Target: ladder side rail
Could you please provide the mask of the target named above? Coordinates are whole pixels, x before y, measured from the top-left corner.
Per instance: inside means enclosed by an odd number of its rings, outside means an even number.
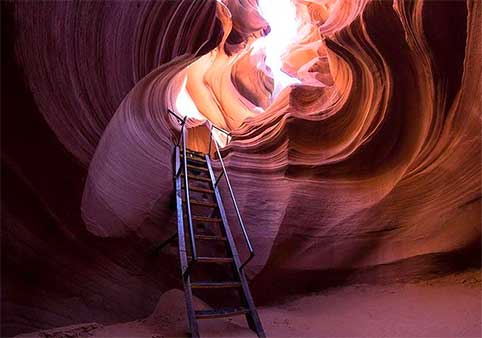
[[[185,196],[187,217],[189,232],[191,251],[191,256],[192,258],[187,270],[183,272],[186,277],[192,267],[196,262],[198,257],[196,247],[194,235],[194,229],[192,219],[191,203],[190,198],[189,187],[189,183],[187,163],[187,128],[182,128],[182,132],[181,136],[182,140],[183,164],[182,162],[184,173],[184,192]],[[183,127],[184,127],[187,116],[184,118]]]
[[[188,323],[191,335],[192,338],[199,338],[199,331],[197,322],[194,313],[193,298],[190,277],[188,274],[185,278],[185,272],[188,271],[189,263],[187,257],[186,244],[184,230],[184,223],[182,199],[182,189],[181,176],[176,174],[175,176],[176,197],[177,211],[178,233],[178,240],[179,246],[182,283],[185,294],[185,299],[188,318]],[[175,164],[176,172],[180,172],[176,169],[181,167],[180,154],[180,146],[176,144],[175,151]]]
[[[249,251],[249,257],[241,264],[240,269],[243,270],[246,265],[254,258],[255,254],[253,247],[250,240],[244,223],[242,219],[236,199],[226,170],[222,156],[220,151],[219,146],[214,136],[212,139],[221,165],[222,171],[220,177],[224,176],[228,187],[233,205],[235,209],[236,215],[243,234],[244,239]],[[229,133],[222,129],[212,125],[211,128],[215,128],[225,133],[229,136]],[[220,180],[214,179],[215,190]]]
[[[183,125],[185,118],[184,119],[182,118],[177,114],[170,109],[166,109],[168,110],[168,114],[169,113],[175,117],[181,125],[182,123]]]
[[[210,156],[211,152],[212,139],[213,137],[212,130],[212,126],[210,129],[209,139],[208,154],[207,152],[208,156]]]
[[[233,236],[231,232],[225,211],[219,189],[216,185],[213,188],[223,226],[225,233],[233,259],[234,266],[236,274],[240,280],[245,302],[249,310],[249,317],[247,316],[249,327],[257,333],[258,337],[263,338],[265,337],[264,330],[253,300],[251,294],[246,276],[241,267],[241,263],[240,259]],[[209,156],[210,155],[206,155],[206,159],[210,177],[213,182],[215,181],[215,176]]]

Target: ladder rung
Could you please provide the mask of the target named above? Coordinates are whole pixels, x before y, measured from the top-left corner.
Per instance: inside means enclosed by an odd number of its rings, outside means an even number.
[[[187,166],[188,168],[189,169],[201,171],[208,172],[210,171],[206,168],[188,164]]]
[[[206,289],[207,288],[238,288],[242,286],[240,282],[232,281],[228,282],[192,282],[191,285],[192,288]]]
[[[229,263],[233,262],[233,258],[231,257],[197,257],[197,262],[202,263]],[[192,256],[188,256],[189,259],[192,260]]]
[[[190,154],[193,154],[204,157],[206,154],[202,152],[194,151],[195,150],[186,149],[186,152]]]
[[[195,238],[201,240],[212,240],[225,241],[228,239],[225,237],[209,235],[195,235]]]
[[[199,310],[195,311],[195,314],[196,318],[201,319],[219,318],[226,317],[241,315],[248,313],[250,311],[246,308],[242,307],[239,307],[235,308],[223,308],[217,309],[203,310]]]
[[[205,207],[214,208],[218,207],[219,206],[215,203],[207,202],[198,200],[190,199],[190,204],[192,205],[196,205]],[[185,199],[181,200],[185,203],[186,201]]]
[[[204,188],[193,186],[190,185],[189,188],[190,191],[195,191],[200,192],[213,194],[215,190]],[[184,189],[184,185],[182,185],[181,188]]]
[[[207,182],[211,183],[211,179],[209,178],[204,177],[196,175],[192,175],[188,174],[188,178],[195,180]],[[184,173],[181,173],[181,176],[185,176]]]
[[[192,157],[188,156],[187,159],[187,161],[197,162],[200,163],[205,163],[203,164],[207,163],[206,160],[199,157]],[[183,154],[180,154],[181,159],[182,158],[184,157]]]
[[[204,222],[219,223],[223,221],[219,218],[215,218],[199,216],[192,216],[192,219],[193,221]]]

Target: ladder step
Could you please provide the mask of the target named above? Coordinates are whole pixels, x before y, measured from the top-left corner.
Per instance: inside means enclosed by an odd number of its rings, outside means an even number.
[[[189,154],[193,154],[195,155],[204,157],[207,154],[200,152],[188,149],[186,149],[186,152]]]
[[[238,288],[242,286],[240,282],[232,281],[230,282],[192,282],[191,285],[192,288],[201,289],[223,288]]]
[[[206,235],[195,235],[195,239],[204,240],[212,240],[225,241],[228,239],[225,237],[218,236]]]
[[[192,179],[193,180],[202,181],[211,183],[211,179],[209,178],[203,177],[201,176],[188,174],[188,178]],[[181,176],[185,177],[184,173],[181,173]]]
[[[214,194],[214,190],[210,189],[204,188],[193,186],[190,185],[189,188],[190,191],[194,191],[206,193]],[[182,185],[181,188],[184,189],[184,185]]]
[[[192,205],[196,205],[205,207],[214,208],[218,207],[218,205],[216,203],[208,202],[197,200],[190,199],[190,204]],[[181,200],[185,203],[186,201],[185,199]]]
[[[246,308],[242,307],[239,307],[235,308],[223,308],[217,309],[203,310],[199,310],[195,311],[195,314],[196,318],[201,319],[219,318],[226,317],[241,315],[248,313],[250,311]]]
[[[206,167],[202,167],[189,164],[187,165],[188,169],[196,170],[205,172],[209,172],[209,171]]]
[[[187,160],[189,162],[195,162],[203,164],[206,164],[207,163],[206,160],[200,158],[194,157],[189,157],[188,155]],[[183,157],[182,153],[180,157],[183,158]]]
[[[192,216],[192,220],[195,221],[202,222],[219,223],[223,221],[219,218],[215,218],[199,216]]]
[[[188,163],[191,162],[202,163],[206,163],[206,160],[203,160],[199,158],[188,157],[187,159]],[[182,156],[181,157],[182,159]]]
[[[231,257],[197,257],[197,262],[202,263],[229,263],[233,262],[233,258]],[[189,259],[192,260],[192,256],[188,256]]]

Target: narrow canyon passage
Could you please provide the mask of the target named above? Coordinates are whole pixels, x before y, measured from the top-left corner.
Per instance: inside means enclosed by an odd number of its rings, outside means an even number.
[[[380,285],[357,284],[345,287],[328,289],[318,294],[312,294],[290,299],[281,303],[259,307],[260,312],[268,337],[463,337],[480,337],[481,327],[480,270],[473,270],[460,274],[455,274],[421,282],[400,284]],[[66,327],[57,328],[31,334],[20,335],[19,338],[38,338],[41,334],[54,336],[62,334],[73,336],[88,336],[96,338],[117,337],[128,337],[149,338],[185,336],[185,310],[183,306],[176,305],[179,298],[184,297],[181,290],[170,290],[160,297],[159,302],[154,312],[146,319],[111,325],[104,325],[97,323],[87,323]],[[238,317],[224,320],[220,323],[210,322],[202,322],[200,327],[202,336],[211,337],[257,337],[249,329],[244,321]]]
[[[201,276],[217,279],[212,285],[193,282],[194,287],[242,288],[244,295],[241,311],[250,311],[246,287],[251,294],[268,337],[480,336],[481,195],[482,27],[482,2],[473,0],[180,0],[68,2],[35,1],[2,2],[2,229],[1,233],[2,337],[54,330],[75,336],[184,336],[188,329],[185,304],[185,266],[189,273],[197,258],[193,240],[224,240],[228,255],[214,264],[232,262],[235,279],[223,284],[218,266]],[[243,317],[201,322],[201,336],[239,337],[251,334]],[[196,290],[194,300],[208,316],[223,301],[222,297]],[[220,223],[221,234],[193,232],[211,230],[210,223]],[[183,317],[171,324],[166,308]],[[215,209],[198,214],[200,207]],[[429,324],[427,313],[432,313],[433,325]],[[183,228],[187,236],[175,236]]]

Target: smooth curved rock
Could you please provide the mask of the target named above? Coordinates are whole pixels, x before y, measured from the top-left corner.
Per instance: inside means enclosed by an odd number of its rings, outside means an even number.
[[[371,281],[404,277],[462,268],[458,256],[480,265],[481,108],[482,42],[481,4],[477,1],[405,1],[295,0],[297,14],[302,23],[297,38],[282,57],[283,70],[300,81],[275,94],[273,73],[264,63],[263,49],[254,49],[254,43],[271,31],[253,0],[71,3],[67,2],[1,3],[7,10],[5,26],[15,38],[7,61],[15,67],[7,74],[12,80],[7,116],[18,132],[8,132],[1,160],[11,181],[4,191],[13,196],[5,203],[6,247],[11,253],[6,265],[13,276],[1,278],[8,288],[8,334],[75,322],[92,321],[87,312],[93,311],[105,321],[147,316],[161,290],[176,283],[177,271],[174,249],[157,259],[146,259],[146,247],[170,236],[175,229],[172,176],[172,143],[179,135],[179,124],[167,111],[168,107],[188,118],[190,148],[207,151],[207,121],[232,132],[234,139],[222,150],[240,208],[257,253],[247,272],[259,298],[268,301],[284,295],[338,283],[372,272]],[[225,204],[242,253],[244,248],[231,205]],[[180,93],[188,98],[192,112],[184,111],[175,105]],[[33,308],[32,298],[48,303],[48,310]],[[26,107],[25,123],[17,114],[16,107]],[[265,285],[278,281],[278,287],[264,293]],[[129,307],[135,294],[136,307]],[[39,266],[33,272],[25,266]]]

